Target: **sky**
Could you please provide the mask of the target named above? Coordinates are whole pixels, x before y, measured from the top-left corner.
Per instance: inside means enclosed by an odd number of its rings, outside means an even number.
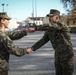
[[[12,18],[18,19],[16,20],[21,22],[25,20],[29,17],[32,17],[32,13],[34,12],[34,17],[45,17],[50,11],[50,9],[57,9],[62,13],[60,14],[65,13],[66,15],[66,10],[63,6],[63,4],[59,1],[61,0],[0,0],[0,12],[3,12],[3,8],[2,4],[4,4],[4,12],[8,12],[6,13]]]

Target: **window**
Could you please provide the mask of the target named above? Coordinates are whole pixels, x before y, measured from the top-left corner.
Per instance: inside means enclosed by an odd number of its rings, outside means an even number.
[[[69,21],[67,21],[67,25],[69,26]]]
[[[73,25],[75,25],[75,21],[73,21]]]

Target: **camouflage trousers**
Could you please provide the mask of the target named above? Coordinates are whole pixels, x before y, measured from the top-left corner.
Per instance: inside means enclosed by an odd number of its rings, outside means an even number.
[[[0,72],[0,75],[8,75],[8,72]]]
[[[56,61],[55,59],[55,63],[56,75],[73,75],[74,69],[74,57],[73,57],[65,61],[60,62],[62,61],[58,60]]]

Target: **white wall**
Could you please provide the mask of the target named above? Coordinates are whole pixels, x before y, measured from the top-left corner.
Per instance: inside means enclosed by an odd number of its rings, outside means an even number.
[[[43,22],[43,24],[49,24],[49,18],[48,17],[44,17]]]
[[[17,23],[16,19],[12,19],[8,22],[10,22],[8,27],[13,30],[14,29],[18,27],[20,25],[18,24]]]

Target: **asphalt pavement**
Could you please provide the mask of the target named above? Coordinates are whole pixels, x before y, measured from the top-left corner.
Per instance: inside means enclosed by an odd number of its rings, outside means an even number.
[[[9,75],[55,75],[54,59],[54,51],[50,42],[47,43],[39,49],[37,51],[33,52],[29,55],[27,54],[21,57],[13,56],[15,55],[10,55],[10,59],[9,63],[10,61],[9,66]],[[14,44],[19,47],[24,48],[30,47],[43,36],[44,32],[45,31],[39,31],[32,33],[28,33],[28,35],[23,37],[24,38],[18,39],[20,40],[16,40],[15,39]],[[74,75],[76,75],[76,34],[71,34],[71,40],[73,45],[75,57],[75,62],[74,69],[75,67]]]

